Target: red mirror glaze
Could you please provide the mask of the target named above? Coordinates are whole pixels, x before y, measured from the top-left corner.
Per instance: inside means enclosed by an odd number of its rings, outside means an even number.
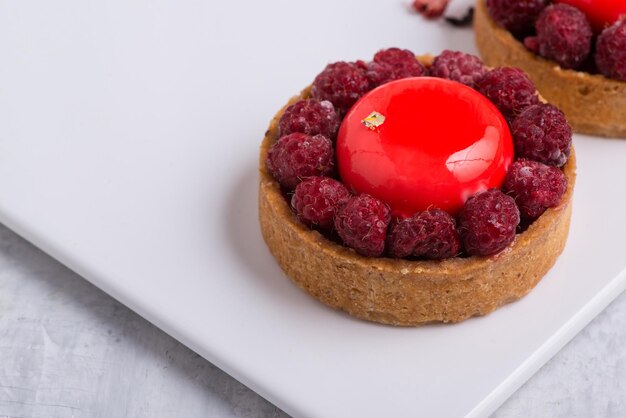
[[[438,78],[420,77],[403,79],[382,85],[362,97],[347,114],[339,131],[336,148],[340,176],[347,186],[360,193],[368,193],[388,203],[398,216],[408,216],[433,206],[438,207],[456,215],[468,197],[480,191],[501,186],[506,172],[514,157],[512,138],[506,120],[489,100],[471,88],[456,82]],[[386,116],[384,123],[375,129],[370,129],[361,122],[374,111]]]
[[[611,25],[616,22],[621,15],[626,15],[626,1],[612,0],[556,0],[555,3],[561,3],[568,4],[577,8],[583,12],[588,18],[592,26],[597,33],[601,32],[606,27]]]

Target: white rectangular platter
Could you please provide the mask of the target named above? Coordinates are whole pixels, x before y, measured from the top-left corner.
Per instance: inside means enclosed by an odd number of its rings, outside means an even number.
[[[0,221],[19,233],[289,413],[298,416],[323,417],[484,416],[492,411],[626,287],[624,236],[626,142],[576,136],[579,172],[569,244],[554,268],[529,296],[484,318],[476,318],[457,325],[399,329],[361,322],[321,305],[296,288],[277,267],[260,237],[256,209],[258,145],[272,115],[332,60],[369,59],[380,47],[399,46],[421,53],[453,49],[475,52],[471,31],[424,20],[409,11],[408,1],[210,2],[197,0],[25,1],[0,3]]]

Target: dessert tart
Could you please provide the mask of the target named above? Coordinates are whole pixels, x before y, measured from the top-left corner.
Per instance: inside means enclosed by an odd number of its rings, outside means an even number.
[[[478,49],[485,63],[490,66],[513,65],[527,72],[543,97],[563,111],[574,129],[578,132],[602,136],[626,138],[626,20],[618,20],[620,13],[626,13],[626,2],[613,2],[602,0],[563,0],[553,5],[548,5],[549,0],[535,0],[520,2],[505,0],[478,0],[475,15],[475,33]]]
[[[530,81],[521,71],[509,68],[487,69],[476,56],[446,50],[439,57],[415,56],[409,51],[392,48],[378,52],[372,62],[330,63],[314,82],[286,104],[273,118],[260,148],[259,216],[262,236],[283,271],[301,288],[325,304],[359,318],[389,325],[410,326],[436,322],[458,322],[476,315],[484,315],[527,294],[551,268],[564,248],[569,229],[576,166],[570,128],[560,110],[542,102]],[[537,129],[543,136],[537,144]]]

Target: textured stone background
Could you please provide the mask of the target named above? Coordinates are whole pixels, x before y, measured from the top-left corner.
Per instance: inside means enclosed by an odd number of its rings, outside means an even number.
[[[0,225],[0,417],[186,417],[287,417],[283,412],[141,318],[7,229]],[[626,294],[623,294],[501,407],[494,417],[626,417]]]

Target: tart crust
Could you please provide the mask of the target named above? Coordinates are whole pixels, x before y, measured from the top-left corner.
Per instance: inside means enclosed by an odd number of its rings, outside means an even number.
[[[549,209],[542,215],[506,249],[494,256],[482,257],[455,258],[438,261],[416,261],[386,258],[367,258],[331,240],[302,224],[293,213],[278,184],[269,173],[266,166],[266,157],[270,146],[278,138],[278,122],[286,107],[300,99],[310,97],[308,88],[294,98],[273,118],[263,140],[260,151],[259,217],[262,234],[271,252],[284,272],[301,288],[328,306],[342,310],[356,317],[380,323],[401,326],[412,326],[436,322],[458,322],[476,315],[486,315],[502,305],[516,300],[527,294],[551,268],[564,248],[569,229],[576,165],[573,147],[564,171],[569,185],[560,206]],[[432,57],[422,57],[421,61],[429,65]]]
[[[578,132],[602,136],[626,138],[626,82],[610,79],[601,75],[565,69],[552,61],[542,58],[531,52],[507,30],[501,27],[489,16],[485,0],[478,0],[475,15],[474,27],[477,46],[485,64],[492,67],[499,66],[516,66],[527,72],[544,98],[562,110],[573,128]]]

